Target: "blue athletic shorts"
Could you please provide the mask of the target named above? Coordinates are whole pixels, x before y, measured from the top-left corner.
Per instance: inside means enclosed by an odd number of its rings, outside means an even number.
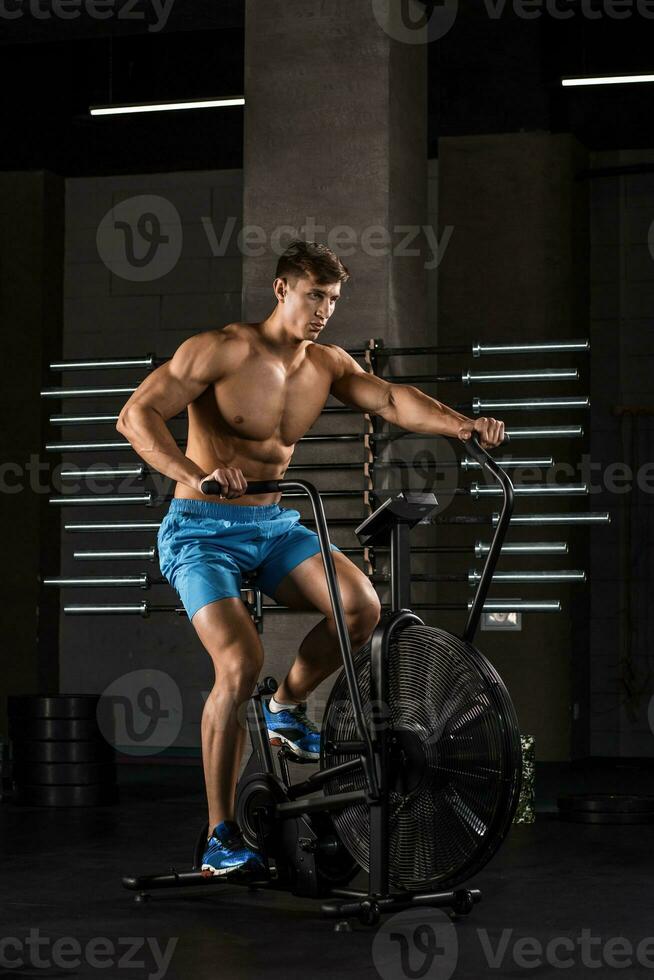
[[[203,605],[227,597],[240,597],[242,574],[247,573],[255,586],[274,600],[276,587],[290,571],[307,558],[321,551],[317,534],[300,523],[300,512],[275,505],[250,506],[174,498],[158,532],[157,543],[161,572],[177,592],[190,619]],[[341,550],[332,544],[332,551]]]

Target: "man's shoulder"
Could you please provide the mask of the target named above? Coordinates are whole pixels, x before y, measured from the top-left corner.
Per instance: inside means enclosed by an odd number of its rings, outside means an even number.
[[[238,329],[241,324],[229,324],[224,327],[200,332],[189,337],[178,348],[171,363],[174,369],[183,374],[189,372],[198,372],[207,379],[216,380],[237,369],[250,353],[250,345],[246,333]]]
[[[195,334],[185,343],[193,347],[199,352],[208,355],[220,353],[222,357],[227,353],[232,354],[247,353],[251,342],[251,338],[247,330],[248,325],[236,322]]]
[[[338,345],[321,343],[312,345],[325,353],[322,355],[326,358],[334,373],[334,378],[337,379],[350,371],[357,366],[350,354]]]
[[[238,321],[234,321],[212,332],[216,337],[216,342],[224,346],[237,347],[245,348],[250,346],[254,337],[253,330],[253,325]]]

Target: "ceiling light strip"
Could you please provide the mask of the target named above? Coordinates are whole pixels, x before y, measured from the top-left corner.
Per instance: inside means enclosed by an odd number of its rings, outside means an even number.
[[[245,105],[244,97],[203,99],[182,101],[178,100],[166,102],[150,103],[122,104],[89,107],[89,111],[92,116],[127,114],[179,110],[186,110],[206,108],[217,108],[239,106]]]

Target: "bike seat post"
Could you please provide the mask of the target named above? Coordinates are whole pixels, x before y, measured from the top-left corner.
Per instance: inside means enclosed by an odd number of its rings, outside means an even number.
[[[409,491],[402,491],[394,497],[389,497],[357,527],[355,533],[364,547],[387,546],[390,542],[390,573],[391,611],[394,613],[402,609],[410,609],[411,589],[410,530],[419,523],[428,522],[430,517],[436,510],[438,505],[436,497],[433,493],[420,493]]]
[[[390,536],[390,575],[391,597],[391,610],[395,612],[401,609],[409,609],[411,602],[410,536],[410,527],[407,523],[398,520],[393,524]]]

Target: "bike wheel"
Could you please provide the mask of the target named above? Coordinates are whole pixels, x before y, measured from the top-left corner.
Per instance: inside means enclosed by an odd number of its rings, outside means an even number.
[[[459,884],[487,864],[508,832],[518,802],[521,779],[521,751],[519,727],[511,699],[498,673],[476,648],[444,630],[423,625],[407,625],[391,635],[387,665],[388,701],[386,712],[389,782],[389,877],[394,885],[411,890]],[[353,756],[329,750],[329,743],[358,740],[344,672],[335,683],[326,706],[322,730],[322,767],[330,769]],[[333,822],[345,846],[364,869],[369,870],[370,827],[368,806],[357,803],[334,813]],[[355,657],[355,668],[366,716],[371,718],[370,650],[367,646]],[[327,794],[366,788],[362,770],[336,775],[325,786]]]

